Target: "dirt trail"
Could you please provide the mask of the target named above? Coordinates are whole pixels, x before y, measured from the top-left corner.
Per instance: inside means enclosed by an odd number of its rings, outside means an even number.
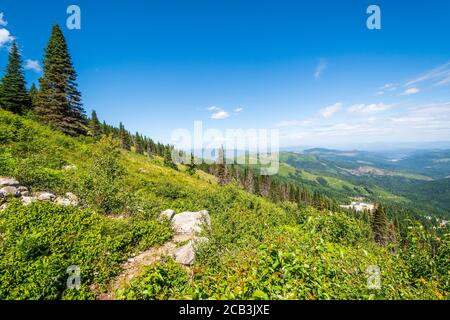
[[[116,290],[123,287],[133,279],[141,274],[143,268],[161,260],[162,257],[171,255],[178,249],[177,244],[178,243],[190,240],[192,237],[184,235],[175,235],[173,239],[158,247],[154,247],[147,250],[132,258],[129,258],[126,262],[122,264],[122,271],[111,283],[106,293],[101,293],[96,296],[96,300],[114,300],[114,294]]]

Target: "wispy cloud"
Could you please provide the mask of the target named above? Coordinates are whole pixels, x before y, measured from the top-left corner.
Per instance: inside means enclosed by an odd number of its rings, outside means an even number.
[[[314,73],[314,78],[317,80],[319,80],[321,77],[324,71],[327,69],[328,65],[327,60],[322,58],[319,60]]]
[[[229,113],[223,110],[216,112],[212,114],[211,119],[218,120],[225,119],[230,117]]]
[[[358,104],[351,106],[348,110],[348,112],[358,114],[368,114],[379,113],[387,110],[393,107],[393,105],[391,104],[377,103],[379,104]]]
[[[27,70],[32,70],[38,73],[39,73],[43,70],[42,69],[40,65],[39,61],[35,60],[27,59],[25,62],[25,66],[23,67]]]
[[[446,63],[433,69],[426,72],[420,76],[412,80],[408,81],[405,85],[405,87],[410,87],[418,84],[424,82],[430,82],[434,85],[443,85],[450,84],[450,61]]]
[[[239,113],[243,111],[245,109],[241,107],[239,107],[234,110],[235,113]]]
[[[305,125],[310,123],[310,120],[285,120],[276,124],[276,127],[282,128],[285,127],[296,127]]]
[[[383,95],[387,92],[391,92],[397,90],[398,84],[392,83],[387,83],[378,89],[377,95]]]
[[[411,95],[416,94],[420,92],[420,89],[415,87],[411,88],[409,88],[405,90],[402,94],[403,95]]]
[[[319,111],[319,113],[322,117],[327,118],[331,117],[332,116],[336,113],[342,109],[342,103],[338,102]]]
[[[0,26],[4,27],[8,25],[8,23],[4,18],[4,13],[2,12],[0,12]]]
[[[302,143],[320,145],[329,145],[335,143],[339,144],[358,143],[383,142],[394,141],[398,142],[417,141],[435,141],[447,139],[450,135],[450,102],[439,103],[420,105],[402,105],[401,107],[393,109],[388,113],[379,112],[376,116],[367,116],[373,112],[382,110],[394,105],[379,104],[352,106],[359,112],[363,111],[364,117],[355,117],[337,118],[332,122],[326,122],[317,117],[314,122],[306,127],[281,128],[281,134],[284,144],[294,144],[298,145]]]
[[[205,110],[212,111],[216,111],[221,110],[221,109],[215,106],[210,106],[212,107],[209,107]]]

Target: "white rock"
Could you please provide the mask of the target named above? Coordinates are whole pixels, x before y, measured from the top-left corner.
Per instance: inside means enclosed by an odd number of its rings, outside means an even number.
[[[78,206],[79,204],[79,198],[74,194],[69,192],[65,194],[66,198],[70,200],[73,206]]]
[[[199,212],[185,212],[178,214],[173,217],[172,227],[177,234],[190,235],[194,236],[198,234],[198,233],[202,231],[202,227],[206,226],[209,230],[211,225],[209,213],[206,211],[201,211]]]
[[[55,202],[55,204],[62,206],[71,206],[71,201],[69,199],[65,198],[57,197],[54,202]]]
[[[16,179],[9,177],[5,177],[1,176],[0,179],[0,187],[7,186],[11,186],[16,187],[20,184],[19,183]]]
[[[190,266],[194,264],[195,260],[195,253],[198,247],[201,243],[205,243],[209,241],[207,238],[198,238],[188,242],[188,243],[177,250],[174,255],[175,257],[175,261],[186,266]]]
[[[165,211],[160,214],[159,219],[159,220],[168,219],[170,221],[172,220],[175,214],[175,211],[174,211],[170,209],[169,209]]]
[[[0,212],[1,212],[7,209],[8,205],[8,203],[5,203],[1,205],[0,208]]]
[[[75,165],[66,165],[61,169],[66,170],[73,170],[77,168]]]
[[[38,192],[36,196],[38,201],[51,201],[51,202],[55,200],[56,198],[56,196],[55,195],[48,192]]]
[[[10,186],[6,186],[0,189],[0,194],[4,197],[12,196],[15,197],[19,197],[20,195],[20,193],[16,187]]]
[[[26,206],[30,205],[32,203],[37,201],[38,200],[34,197],[23,196],[22,199],[22,204]]]
[[[55,199],[55,203],[58,205],[63,206],[78,206],[79,202],[78,197],[72,193],[66,193],[65,196],[67,197],[58,197]]]

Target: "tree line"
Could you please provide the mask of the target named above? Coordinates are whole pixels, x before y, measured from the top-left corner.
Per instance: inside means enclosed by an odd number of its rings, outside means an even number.
[[[68,135],[75,136],[90,136],[97,140],[103,135],[110,135],[119,140],[122,148],[129,150],[133,148],[135,152],[142,154],[165,156],[166,150],[172,150],[172,146],[162,144],[138,133],[132,134],[126,130],[122,123],[117,127],[99,121],[97,114],[94,110],[88,119],[83,106],[81,94],[76,83],[77,75],[71,58],[66,40],[59,26],[57,24],[52,27],[51,35],[44,53],[43,64],[43,74],[39,81],[39,88],[33,83],[29,90],[27,90],[22,57],[16,41],[14,40],[11,47],[5,72],[0,82],[0,108],[21,115],[30,114],[45,124]]]

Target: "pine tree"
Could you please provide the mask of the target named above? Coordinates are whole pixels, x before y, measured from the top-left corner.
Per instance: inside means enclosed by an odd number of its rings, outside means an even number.
[[[31,100],[26,88],[26,83],[22,66],[22,59],[16,43],[14,40],[9,56],[9,59],[5,74],[1,82],[0,107],[4,109],[21,115],[31,108]]]
[[[78,91],[76,81],[77,75],[74,69],[73,65],[66,41],[62,32],[58,25],[54,25],[52,33],[45,52],[44,63],[44,74],[40,81],[40,89],[37,100],[35,111],[42,121],[67,134],[76,136],[86,134],[86,118],[81,99],[81,93]]]
[[[95,110],[93,110],[92,113],[91,118],[89,122],[89,133],[93,138],[97,140],[100,138],[101,134],[101,125],[98,118]]]
[[[175,170],[177,170],[177,166],[176,165],[173,161],[172,158],[172,149],[170,148],[165,148],[164,155],[164,165],[167,167],[171,168]]]
[[[195,162],[195,158],[193,153],[191,153],[190,164],[187,166],[188,168],[187,172],[191,175],[194,175],[196,173],[197,167]]]
[[[36,104],[37,104],[38,90],[35,84],[33,83],[29,91],[29,95],[31,103],[32,108],[35,108]]]
[[[372,228],[374,235],[375,241],[381,245],[383,245],[386,243],[388,231],[388,221],[386,213],[384,208],[380,203],[376,208],[373,215]]]
[[[118,132],[121,147],[126,150],[130,150],[131,148],[131,143],[129,134],[126,130],[122,122],[120,122],[119,127],[119,134]]]
[[[225,163],[226,163],[225,152],[223,146],[219,149],[219,151],[217,163],[217,175],[219,182],[219,184],[223,186],[224,185],[227,183],[227,169]]]

